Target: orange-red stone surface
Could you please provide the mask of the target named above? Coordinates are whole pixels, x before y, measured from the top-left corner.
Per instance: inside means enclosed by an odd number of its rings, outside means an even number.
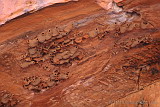
[[[64,3],[70,1],[76,1],[74,0],[0,0],[0,25],[5,23],[5,22],[14,18],[25,13],[38,10],[44,7],[57,3]]]
[[[160,81],[160,31],[160,0],[126,0],[120,4],[123,8],[114,6],[114,7],[107,11],[101,7],[92,0],[81,0],[78,2],[71,2],[64,4],[57,4],[25,16],[13,20],[1,26],[0,27],[0,92],[0,107],[16,106],[17,107],[159,107],[160,103],[160,93],[159,89]],[[80,42],[76,42],[76,38],[80,38]],[[118,9],[124,10],[119,12],[114,11]]]
[[[111,8],[112,8],[113,4],[112,5],[113,1],[117,3],[122,1],[124,0],[97,0],[97,3],[102,7],[107,10]]]

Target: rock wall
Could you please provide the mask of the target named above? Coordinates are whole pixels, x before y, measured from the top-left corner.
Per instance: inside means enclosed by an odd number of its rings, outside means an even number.
[[[78,1],[76,0],[0,0],[0,25],[5,23],[5,22],[14,18],[28,12],[35,11],[44,7],[57,3],[62,3],[70,1]]]
[[[79,0],[79,2],[67,3],[66,5],[54,6],[44,9],[40,11],[15,20],[12,22],[0,27],[0,77],[2,82],[0,82],[0,107],[81,107],[159,107],[160,97],[159,87],[160,73],[160,28],[159,22],[160,20],[160,4],[159,0],[152,1],[142,0],[143,1],[135,0],[129,3],[124,3],[123,9],[120,13],[114,12],[118,10],[114,7],[109,11],[106,11],[96,4],[94,0]]]
[[[79,1],[77,0],[0,0],[0,25],[1,25],[10,20],[25,13],[29,12],[33,12],[38,10],[44,7],[57,3],[62,3],[72,1]],[[107,10],[111,8],[112,7],[112,3],[113,1],[117,3],[118,2],[123,1],[121,0],[95,0],[99,5]]]
[[[112,8],[112,7],[113,3],[112,5],[113,1],[117,3],[122,1],[124,0],[97,0],[97,3],[102,7],[107,10],[111,8]]]

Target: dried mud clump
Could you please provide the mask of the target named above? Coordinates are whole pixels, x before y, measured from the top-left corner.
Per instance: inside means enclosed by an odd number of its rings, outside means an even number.
[[[26,68],[30,66],[31,65],[35,64],[35,62],[33,61],[25,61],[27,62],[22,62],[21,66],[22,68]]]
[[[15,96],[10,93],[5,91],[6,92],[1,92],[0,95],[0,107],[15,107],[17,105],[19,101],[15,98]]]
[[[37,39],[33,39],[28,41],[28,45],[31,47],[36,47],[38,44],[38,40]]]
[[[62,73],[57,70],[55,71],[50,74],[46,76],[37,76],[25,77],[23,80],[23,86],[24,88],[34,92],[40,92],[44,90],[46,90],[57,85],[62,81],[66,80],[70,77],[68,77],[68,73]]]

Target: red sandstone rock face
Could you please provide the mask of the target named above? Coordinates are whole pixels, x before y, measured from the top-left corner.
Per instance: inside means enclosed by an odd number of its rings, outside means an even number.
[[[5,23],[5,22],[14,18],[25,13],[38,10],[44,7],[57,3],[62,3],[70,1],[78,1],[76,0],[0,0],[0,25]]]
[[[2,1],[4,0],[0,0],[0,25],[3,24],[8,21],[12,19],[25,13],[30,12],[36,11],[44,7],[57,3],[62,3],[72,1],[79,1],[77,0],[41,0],[43,1],[35,0],[13,0],[15,1],[8,0]],[[96,0],[99,5],[107,10],[111,8],[112,6],[113,1],[117,3],[121,1],[124,1],[122,0]]]
[[[160,103],[160,94],[159,90],[160,80],[160,30],[160,26],[158,22],[160,21],[160,8],[158,0],[151,1],[143,0],[136,0],[132,1],[128,0],[122,4],[124,10],[119,13],[115,12],[118,7],[115,6],[111,11],[106,11],[99,6],[92,0],[80,0],[79,2],[73,3],[71,2],[64,5],[50,7],[24,17],[19,18],[5,25],[0,27],[0,77],[2,82],[0,82],[0,107],[16,106],[17,107],[143,107],[159,107]]]
[[[79,1],[77,0],[40,0],[42,1],[38,0],[12,0],[14,1],[8,0],[0,0],[0,25],[3,24],[8,21],[12,19],[25,13],[30,12],[36,11],[44,7],[57,3],[62,3],[72,1]],[[111,8],[113,5],[112,6],[113,1],[117,3],[121,1],[124,1],[122,0],[96,0],[99,5],[107,10]]]
[[[102,7],[107,10],[111,8],[112,8],[113,4],[113,1],[117,3],[122,1],[124,0],[97,0],[97,3]]]

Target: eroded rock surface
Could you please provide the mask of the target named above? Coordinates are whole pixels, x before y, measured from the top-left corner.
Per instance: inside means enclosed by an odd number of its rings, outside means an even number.
[[[1,0],[0,3],[0,25],[5,23],[5,22],[10,20],[21,15],[25,13],[36,11],[50,5],[57,3],[63,3],[71,1],[78,1],[76,0],[13,0],[15,1],[9,0]]]
[[[153,84],[158,84],[160,77],[160,62],[159,58],[160,54],[160,43],[159,35],[160,33],[158,21],[159,22],[159,2],[154,2],[149,5],[151,6],[145,6],[148,4],[134,6],[134,8],[130,8],[138,2],[138,0],[128,4],[126,2],[122,2],[123,6],[116,7],[117,5],[109,11],[102,9],[91,0],[87,2],[92,4],[90,8],[86,5],[86,0],[81,1],[86,14],[82,10],[78,10],[79,8],[74,11],[71,11],[70,15],[75,17],[56,20],[55,23],[42,29],[35,30],[34,32],[26,33],[18,38],[12,38],[14,40],[1,43],[0,62],[0,77],[2,82],[0,84],[2,92],[7,92],[11,96],[9,100],[1,100],[2,104],[10,104],[13,98],[16,102],[14,104],[18,107],[43,107],[45,106],[50,107],[102,107],[106,106],[117,107],[131,106],[135,107],[140,106],[151,106],[156,107],[159,103],[159,93],[155,91],[159,87]],[[61,12],[60,17],[65,13]],[[118,13],[117,8],[121,10]],[[147,96],[143,95],[148,92]],[[3,94],[0,99],[4,98]],[[79,13],[75,15],[75,11]],[[86,11],[90,11],[89,15]],[[69,17],[67,13],[65,17]],[[154,98],[156,102],[152,102]],[[40,12],[39,14],[44,14]]]

